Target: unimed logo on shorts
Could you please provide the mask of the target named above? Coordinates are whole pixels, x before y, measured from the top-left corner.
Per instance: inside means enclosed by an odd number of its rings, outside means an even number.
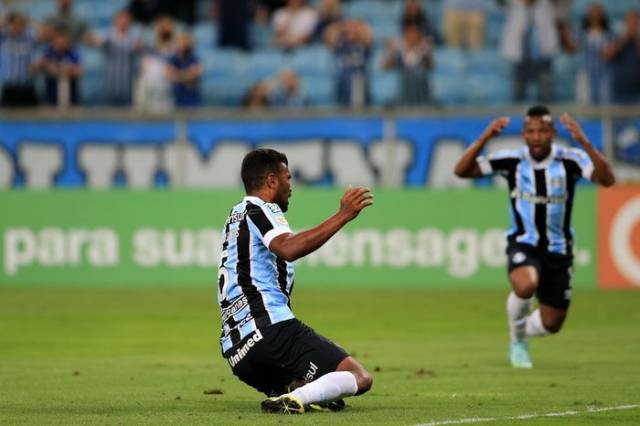
[[[608,189],[600,190],[598,194],[598,210],[599,216],[598,243],[598,280],[602,288],[635,288],[640,289],[640,186],[621,186]]]

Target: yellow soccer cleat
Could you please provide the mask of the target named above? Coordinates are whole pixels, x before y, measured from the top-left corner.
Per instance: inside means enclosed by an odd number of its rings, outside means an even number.
[[[261,406],[262,412],[267,413],[294,414],[303,414],[305,410],[303,405],[299,399],[290,395],[286,394],[278,397],[272,397],[262,401]]]

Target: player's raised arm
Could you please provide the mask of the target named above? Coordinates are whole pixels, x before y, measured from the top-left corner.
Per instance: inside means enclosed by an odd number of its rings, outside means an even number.
[[[454,172],[458,177],[465,178],[473,178],[482,176],[482,172],[476,160],[477,156],[491,138],[500,134],[510,121],[509,117],[501,117],[492,121],[477,140],[469,146],[455,166]]]
[[[591,160],[593,164],[593,171],[591,175],[591,181],[606,187],[612,186],[615,182],[615,177],[608,161],[601,153],[594,148],[586,136],[583,130],[576,120],[567,113],[565,113],[560,117],[560,121],[569,132],[574,140],[580,144]]]
[[[363,209],[373,204],[373,195],[369,188],[358,187],[354,188],[349,187],[345,192],[340,202],[340,206],[339,211],[317,226],[311,229],[295,234],[289,233],[281,235],[273,239],[269,245],[269,249],[282,258],[288,261],[294,261],[318,249],[346,224],[358,216]]]

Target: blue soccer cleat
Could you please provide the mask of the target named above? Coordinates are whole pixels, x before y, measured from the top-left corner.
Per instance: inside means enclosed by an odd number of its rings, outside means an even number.
[[[528,343],[525,341],[516,341],[511,343],[510,348],[510,359],[512,367],[517,368],[532,368],[532,362],[529,354],[528,347]]]

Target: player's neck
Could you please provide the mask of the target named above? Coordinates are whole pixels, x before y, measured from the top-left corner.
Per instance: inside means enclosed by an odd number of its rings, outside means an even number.
[[[540,157],[535,157],[537,156],[531,155],[531,157],[537,162],[542,162],[549,158],[551,154],[551,150],[544,155]]]
[[[534,154],[531,149],[528,149],[528,156],[536,162],[539,163],[543,162],[547,160],[553,155],[554,149],[553,144],[549,146],[548,150],[539,154],[540,155],[534,155]]]
[[[256,197],[267,203],[272,203],[273,201],[273,197],[274,196],[270,195],[268,191],[261,190],[257,190],[246,194],[248,196]]]

